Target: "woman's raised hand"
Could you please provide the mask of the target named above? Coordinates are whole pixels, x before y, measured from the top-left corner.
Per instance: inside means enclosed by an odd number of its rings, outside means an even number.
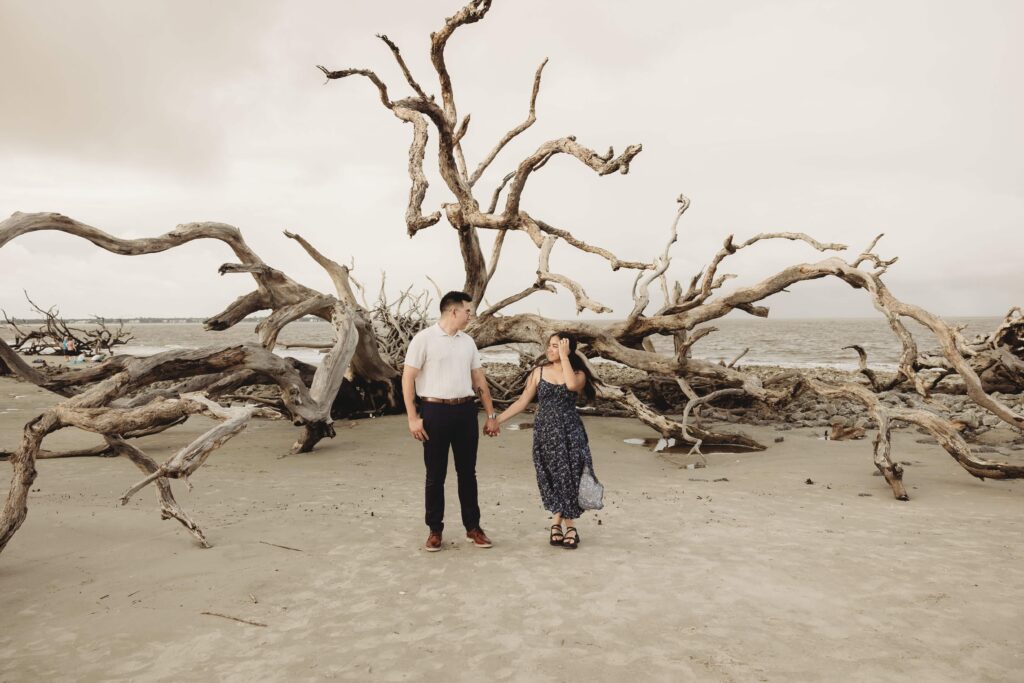
[[[558,342],[558,350],[560,359],[567,359],[569,356],[569,339],[560,338]]]

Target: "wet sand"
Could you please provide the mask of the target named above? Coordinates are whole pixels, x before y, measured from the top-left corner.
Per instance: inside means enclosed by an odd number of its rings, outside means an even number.
[[[873,468],[869,441],[824,442],[808,430],[744,429],[771,447],[763,453],[710,455],[710,467],[693,471],[622,440],[652,434],[632,419],[586,418],[598,476],[606,486],[606,508],[580,520],[582,543],[577,551],[549,547],[530,457],[531,430],[509,431],[481,443],[478,467],[483,524],[496,546],[486,551],[469,546],[460,529],[454,470],[449,471],[445,550],[423,552],[422,453],[399,416],[338,424],[338,435],[309,454],[284,457],[297,431],[285,422],[258,421],[220,450],[193,476],[194,491],[175,481],[176,498],[203,528],[214,547],[202,550],[176,521],[160,521],[155,490],[145,489],[123,508],[116,499],[142,475],[122,459],[81,458],[40,461],[26,522],[0,557],[0,680],[452,680],[965,681],[1019,681],[1024,662],[1020,646],[1024,623],[1024,482],[976,481],[937,446],[917,443],[914,431],[896,434],[894,454],[905,466],[911,502],[898,502]],[[32,386],[0,378],[0,449],[15,449],[22,424],[54,399]],[[210,423],[202,418],[138,443],[159,462]],[[98,443],[96,436],[66,429],[45,442],[50,450]],[[266,625],[252,626],[202,612],[214,612]]]

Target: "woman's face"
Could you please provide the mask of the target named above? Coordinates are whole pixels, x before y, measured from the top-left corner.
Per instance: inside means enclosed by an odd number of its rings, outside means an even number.
[[[546,358],[553,363],[559,361],[559,348],[558,348],[560,337],[557,335],[553,335],[549,340],[546,349]]]

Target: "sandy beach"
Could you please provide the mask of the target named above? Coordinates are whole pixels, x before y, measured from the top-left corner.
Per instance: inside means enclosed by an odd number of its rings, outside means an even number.
[[[911,502],[897,502],[873,466],[868,441],[821,442],[818,430],[753,427],[745,431],[772,446],[764,453],[711,455],[706,469],[691,470],[622,440],[652,434],[634,419],[586,418],[598,475],[606,485],[606,508],[583,518],[579,551],[549,547],[530,457],[531,431],[510,431],[481,443],[478,468],[483,524],[496,546],[486,551],[471,547],[461,534],[453,469],[449,470],[445,547],[439,554],[423,552],[421,448],[406,433],[404,416],[338,423],[338,435],[309,454],[284,457],[296,433],[288,423],[259,420],[217,452],[193,478],[194,491],[174,482],[176,497],[204,529],[214,548],[201,549],[178,523],[160,520],[154,489],[143,490],[124,508],[116,500],[141,475],[129,462],[114,457],[41,460],[27,520],[0,558],[0,680],[462,680],[955,681],[1020,681],[1024,624],[1024,483],[977,481],[936,446],[918,443],[916,431],[896,434],[894,456],[905,463]],[[3,378],[0,382],[0,449],[15,449],[24,422],[54,399],[31,385]],[[185,425],[139,442],[159,462],[210,423],[194,418]],[[98,437],[67,429],[46,440],[50,449],[92,445]],[[249,625],[204,611],[262,624]]]

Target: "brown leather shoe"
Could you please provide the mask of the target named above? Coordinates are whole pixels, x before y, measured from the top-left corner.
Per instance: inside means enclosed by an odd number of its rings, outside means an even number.
[[[442,536],[441,532],[437,532],[431,531],[426,542],[424,547],[427,552],[436,552],[442,550]]]
[[[467,531],[466,537],[472,541],[475,547],[482,548],[491,548],[493,544],[481,528],[478,528]]]

